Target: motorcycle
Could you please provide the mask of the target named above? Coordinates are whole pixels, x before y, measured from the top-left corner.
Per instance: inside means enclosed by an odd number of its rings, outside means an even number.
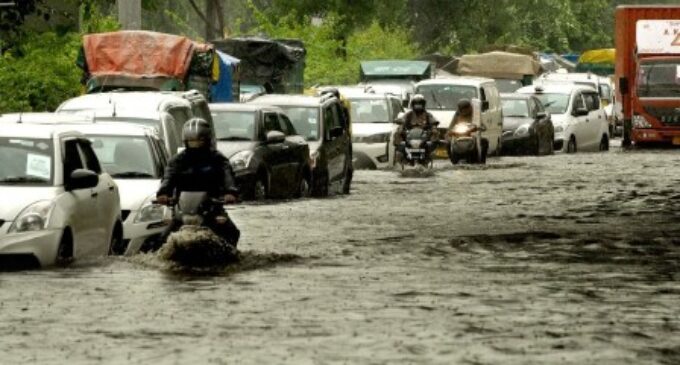
[[[486,164],[487,148],[481,137],[481,132],[485,132],[485,127],[476,125],[469,122],[458,122],[448,131],[449,147],[449,157],[451,162],[455,165],[464,159],[469,163],[477,163]]]
[[[158,251],[158,255],[163,259],[173,262],[183,267],[196,268],[201,268],[221,266],[234,262],[238,260],[238,252],[235,246],[216,234],[209,226],[222,223],[229,219],[224,208],[224,201],[210,198],[207,192],[182,192],[176,201],[170,202],[173,219],[181,224],[179,229],[171,234]]]
[[[411,129],[406,133],[406,137],[400,144],[400,155],[399,162],[403,170],[406,165],[413,166],[418,165],[426,167],[431,167],[433,163],[432,154],[436,147],[435,143],[431,142],[432,130],[429,129],[416,128]],[[435,126],[431,128],[437,128]]]

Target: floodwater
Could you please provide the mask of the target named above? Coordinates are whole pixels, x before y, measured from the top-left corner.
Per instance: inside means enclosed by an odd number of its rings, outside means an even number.
[[[622,152],[618,148],[608,153],[490,159],[486,167],[437,164],[433,175],[384,171],[357,171],[351,196],[235,206],[230,213],[242,231],[242,262],[220,273],[192,274],[175,271],[151,255],[78,262],[69,268],[0,274],[0,363],[223,364],[426,364],[679,364],[680,356],[680,150]]]

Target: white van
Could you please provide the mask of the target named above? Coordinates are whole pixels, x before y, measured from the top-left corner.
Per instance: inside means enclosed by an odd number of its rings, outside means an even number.
[[[502,121],[502,107],[499,93],[493,79],[473,77],[451,77],[425,80],[416,84],[415,94],[423,94],[427,103],[427,110],[432,113],[439,122],[440,132],[442,139],[447,132],[456,112],[458,102],[462,99],[479,99],[481,103],[481,121],[485,129],[481,134],[484,151],[488,154],[498,154],[501,149]],[[448,152],[441,148],[436,151],[436,156],[442,158],[448,158]]]

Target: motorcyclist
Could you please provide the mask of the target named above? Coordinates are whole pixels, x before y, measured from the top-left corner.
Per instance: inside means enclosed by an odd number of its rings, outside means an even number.
[[[473,123],[473,109],[471,101],[468,99],[462,98],[457,104],[457,110],[450,124],[449,128],[449,132],[452,130],[457,123]],[[447,141],[450,140],[450,134],[451,133],[447,133],[446,138]]]
[[[213,136],[210,125],[204,120],[200,118],[192,118],[185,123],[183,129],[183,138],[185,149],[169,160],[157,196],[158,204],[168,204],[183,191],[206,191],[210,197],[217,199],[223,199],[226,204],[237,202],[238,190],[235,185],[233,172],[229,160],[223,155],[212,147]],[[240,237],[240,231],[225,213],[208,218],[207,226],[226,241],[235,247]],[[181,222],[173,220],[162,236],[160,243],[166,242],[169,234],[181,227]]]
[[[396,134],[394,143],[397,148],[397,151],[403,155],[405,153],[401,144],[406,138],[406,136],[411,129],[418,128],[431,131],[431,135],[430,139],[433,143],[439,139],[438,131],[436,127],[439,123],[431,113],[426,110],[426,100],[422,94],[415,94],[410,101],[411,108],[401,119],[401,124],[398,129]]]

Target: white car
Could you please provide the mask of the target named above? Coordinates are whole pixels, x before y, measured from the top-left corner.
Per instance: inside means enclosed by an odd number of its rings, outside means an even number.
[[[393,130],[393,123],[403,111],[400,99],[390,94],[353,94],[346,97],[350,104],[350,108],[352,127],[353,151],[353,165],[355,169],[375,169],[389,166],[389,152],[388,143]]]
[[[121,220],[119,191],[113,179],[102,170],[89,140],[69,126],[42,125],[21,123],[3,123],[0,132],[0,203],[0,261],[3,265],[26,264],[32,266],[47,266],[80,258],[106,255],[122,242],[123,229]]]
[[[561,84],[551,84],[528,86],[519,89],[516,93],[533,94],[542,102],[546,110],[550,113],[554,127],[555,141],[555,152],[561,152],[574,153],[578,151],[604,151],[609,149],[609,131],[608,122],[604,110],[600,108],[600,101],[598,92],[594,88],[571,83],[563,83]]]
[[[112,177],[120,189],[120,202],[123,225],[123,244],[112,253],[131,255],[152,248],[167,226],[165,219],[169,214],[168,209],[164,206],[153,203],[168,159],[162,140],[158,138],[154,129],[138,125],[123,123],[94,123],[86,125],[77,125],[77,130],[82,133],[92,142],[92,146],[102,166]]]

